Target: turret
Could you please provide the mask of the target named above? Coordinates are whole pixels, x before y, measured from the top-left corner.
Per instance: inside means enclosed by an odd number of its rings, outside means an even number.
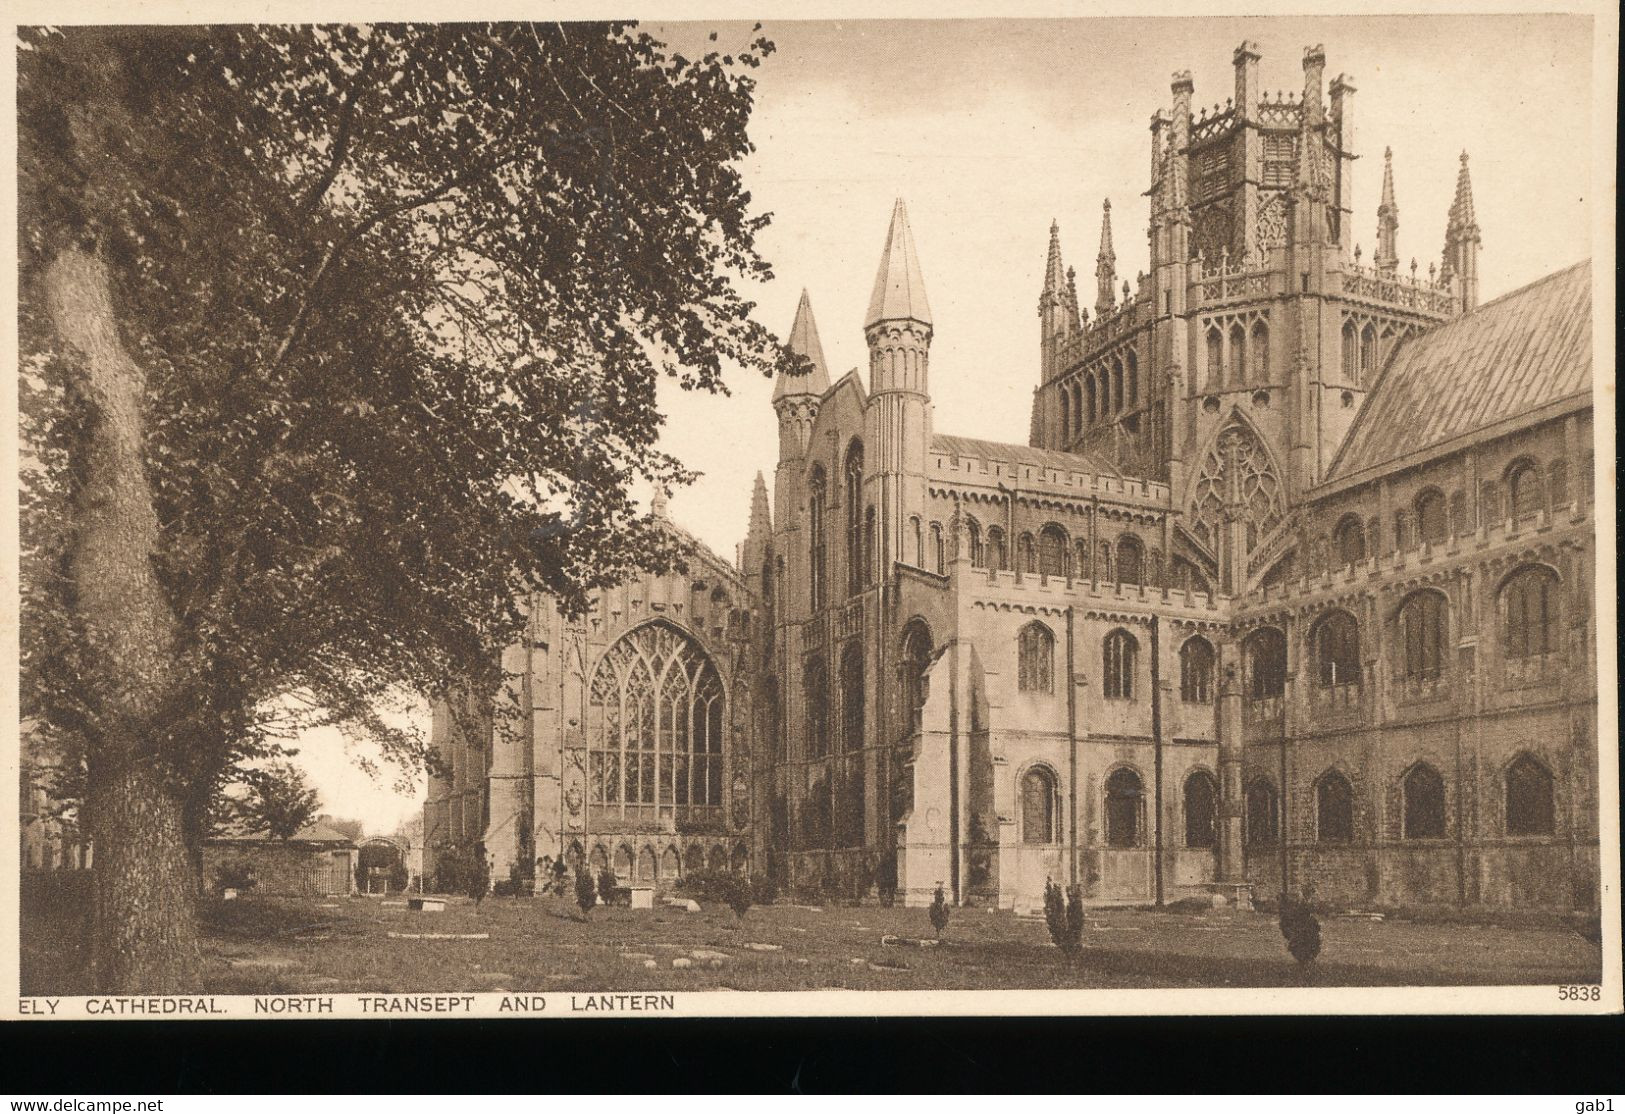
[[[1097,256],[1097,299],[1095,308],[1097,315],[1108,314],[1114,307],[1115,263],[1116,259],[1113,246],[1110,216],[1112,203],[1107,198],[1103,203],[1103,210],[1099,252]]]
[[[1340,74],[1331,82],[1328,140],[1331,149],[1328,170],[1330,179],[1327,183],[1330,207],[1329,211],[1334,237],[1345,256],[1352,250],[1353,219],[1352,168],[1354,157],[1355,135],[1353,113],[1353,98],[1357,90],[1353,76]]]
[[[798,358],[799,367],[782,370],[775,381],[773,403],[780,423],[780,461],[798,460],[804,457],[820,398],[829,386],[828,372],[808,293],[803,289],[787,345],[791,353]]]
[[[1377,247],[1373,262],[1379,271],[1391,274],[1397,270],[1399,260],[1397,253],[1397,230],[1399,226],[1399,211],[1395,199],[1391,147],[1384,150],[1384,172],[1381,199],[1378,209]]]
[[[1480,242],[1480,232],[1475,215],[1467,152],[1462,151],[1455,195],[1449,214],[1445,242],[1443,279],[1455,281],[1462,312],[1471,312],[1478,304],[1478,257]]]
[[[865,515],[875,515],[875,529],[864,531],[873,543],[863,546],[870,560],[868,583],[887,571],[905,555],[904,538],[911,517],[925,516],[925,469],[930,436],[928,373],[933,324],[904,201],[896,200],[863,328],[870,352],[870,393],[866,404],[864,469]]]

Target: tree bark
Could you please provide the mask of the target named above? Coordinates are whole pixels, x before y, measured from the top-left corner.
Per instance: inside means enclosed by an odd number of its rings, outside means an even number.
[[[153,572],[160,534],[144,453],[145,373],[120,341],[109,266],[94,250],[76,246],[61,251],[43,274],[46,307],[70,369],[71,387],[87,403],[88,419],[73,455],[78,477],[70,565],[77,619],[88,651],[84,696],[95,712],[95,737],[87,741],[86,825],[94,844],[96,879],[90,940],[94,986],[104,993],[179,993],[198,989],[199,963],[191,864],[183,819],[186,778],[171,749],[184,734],[169,720],[187,707],[177,692],[176,619]]]

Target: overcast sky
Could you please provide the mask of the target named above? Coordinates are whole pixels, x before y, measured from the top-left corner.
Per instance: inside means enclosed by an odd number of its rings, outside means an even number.
[[[883,22],[771,22],[764,27],[779,49],[760,67],[746,180],[759,210],[774,214],[759,243],[777,278],[753,292],[761,322],[786,334],[802,287],[809,290],[832,378],[867,363],[861,325],[894,198],[905,198],[935,321],[930,380],[937,431],[1024,443],[1038,370],[1036,309],[1051,219],[1060,220],[1064,260],[1078,270],[1081,300],[1090,304],[1103,198],[1111,197],[1118,272],[1129,279],[1146,266],[1146,202],[1151,112],[1168,105],[1170,73],[1190,69],[1198,107],[1222,102],[1233,93],[1232,49],[1245,38],[1260,44],[1263,88],[1302,91],[1302,47],[1324,44],[1327,80],[1346,72],[1356,83],[1355,239],[1371,257],[1384,146],[1393,147],[1402,264],[1438,262],[1461,150],[1470,152],[1477,219],[1482,231],[1481,299],[1492,299],[1589,254],[1592,21],[1582,16],[1462,16]],[[734,373],[730,398],[696,396],[666,384],[664,446],[704,477],[670,499],[672,516],[730,560],[746,527],[751,483],[759,469],[772,481],[778,438],[767,381]],[[310,739],[301,759],[322,789],[329,810],[385,832],[416,804],[352,769],[336,739]],[[714,28],[723,49],[740,49],[752,36],[749,22],[645,25],[676,48],[697,56]]]

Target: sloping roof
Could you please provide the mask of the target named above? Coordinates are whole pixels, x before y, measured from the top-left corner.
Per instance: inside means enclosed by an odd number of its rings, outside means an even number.
[[[1120,475],[1119,471],[1109,463],[1093,455],[1042,449],[1024,445],[991,441],[945,434],[934,434],[931,445],[932,451],[955,456],[1009,462],[1063,471],[1115,477]]]
[[[287,842],[337,844],[354,846],[354,842],[350,837],[323,823],[314,822],[299,829]],[[277,842],[266,830],[248,833],[228,833],[213,837],[214,841],[246,843]]]
[[[864,323],[865,328],[884,320],[912,319],[928,325],[932,322],[915,246],[903,201],[899,198],[895,205],[880,266],[876,278]]]
[[[1589,259],[1494,300],[1473,312],[1400,345],[1380,375],[1330,469],[1328,480],[1353,475],[1590,391],[1592,368],[1591,270]]]

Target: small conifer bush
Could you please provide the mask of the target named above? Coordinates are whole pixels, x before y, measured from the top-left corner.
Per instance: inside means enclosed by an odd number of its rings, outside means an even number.
[[[584,917],[588,915],[596,902],[597,890],[590,871],[584,867],[576,871],[574,889],[576,902]]]

